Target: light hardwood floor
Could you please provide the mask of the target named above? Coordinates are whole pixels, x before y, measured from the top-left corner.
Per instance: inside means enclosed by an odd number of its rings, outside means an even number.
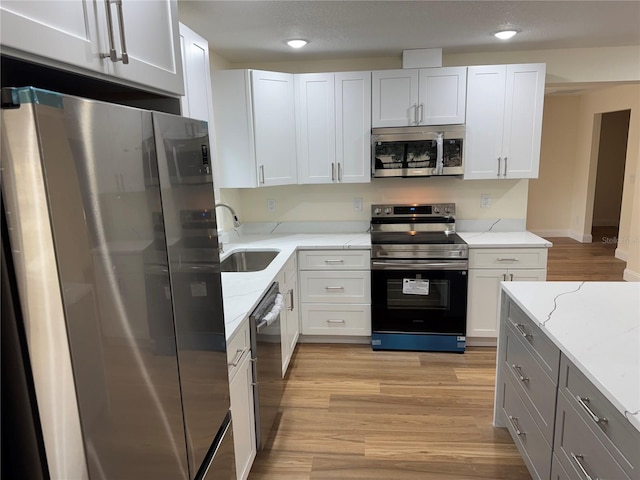
[[[257,456],[249,480],[330,480],[353,479],[382,480],[415,480],[530,479],[529,475],[507,431],[492,426],[495,373],[495,348],[468,348],[465,354],[402,352],[375,352],[365,345],[327,345],[299,344],[292,360],[277,427],[272,432],[265,450]],[[549,250],[548,280],[621,280],[625,263],[612,257],[616,245],[609,245],[596,238],[594,243],[586,245],[565,238],[549,238],[555,245]]]

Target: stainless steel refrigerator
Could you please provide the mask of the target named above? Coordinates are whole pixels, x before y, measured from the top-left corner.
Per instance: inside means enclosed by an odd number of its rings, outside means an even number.
[[[28,87],[2,89],[1,179],[2,183],[3,329],[13,333],[3,336],[3,350],[18,352],[7,365],[3,358],[3,399],[20,399],[23,414],[3,414],[3,431],[15,431],[15,454],[36,459],[44,478],[65,480],[186,479],[235,479],[235,474],[217,232],[207,129],[205,122],[54,93]],[[22,369],[19,382],[7,373]]]

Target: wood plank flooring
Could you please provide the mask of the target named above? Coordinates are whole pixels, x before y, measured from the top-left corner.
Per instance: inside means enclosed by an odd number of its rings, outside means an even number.
[[[495,347],[469,347],[464,354],[409,352],[375,352],[367,345],[333,345],[299,344],[292,360],[277,426],[272,432],[266,447],[257,457],[250,475],[249,480],[414,480],[531,479],[507,431],[492,426],[495,373]],[[548,280],[621,280],[625,263],[612,257],[615,245],[606,244],[594,236],[594,244],[581,244],[570,239],[550,238],[555,246],[549,250]]]

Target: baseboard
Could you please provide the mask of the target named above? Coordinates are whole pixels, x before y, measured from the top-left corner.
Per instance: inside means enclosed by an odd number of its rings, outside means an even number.
[[[371,345],[371,336],[350,336],[328,335],[304,335],[300,334],[298,341],[300,343],[305,343],[348,344],[358,344]]]
[[[559,229],[555,230],[529,230],[534,234],[544,238],[549,237],[570,237],[570,231],[566,229]]]
[[[623,273],[623,278],[625,281],[632,282],[640,282],[640,273],[636,272],[633,271],[626,267]]]
[[[615,253],[615,258],[625,261],[627,261],[627,252],[620,249],[621,248],[616,248]]]
[[[497,347],[497,338],[491,337],[468,337],[467,335],[466,342],[466,347]]]
[[[574,232],[569,232],[569,237],[581,243],[592,243],[592,239],[593,239],[591,234],[585,234]]]

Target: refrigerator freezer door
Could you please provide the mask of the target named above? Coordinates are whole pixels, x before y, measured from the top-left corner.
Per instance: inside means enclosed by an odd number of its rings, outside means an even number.
[[[230,409],[228,374],[221,280],[213,186],[210,169],[208,130],[205,122],[153,112],[153,119],[158,159],[158,170],[165,226],[176,334],[189,464],[192,478],[202,466]]]
[[[139,110],[48,93],[30,95],[26,88],[20,108],[2,110],[3,137],[8,139],[2,153],[3,185],[14,257],[18,283],[51,479],[185,479],[189,477],[182,413],[176,350],[156,350],[150,335],[150,324],[157,322],[147,304],[148,294],[143,261],[145,250],[155,243],[153,213],[161,211],[160,190],[152,174],[155,157],[151,113]],[[159,282],[169,285],[168,266],[165,253],[156,257],[160,264]]]

